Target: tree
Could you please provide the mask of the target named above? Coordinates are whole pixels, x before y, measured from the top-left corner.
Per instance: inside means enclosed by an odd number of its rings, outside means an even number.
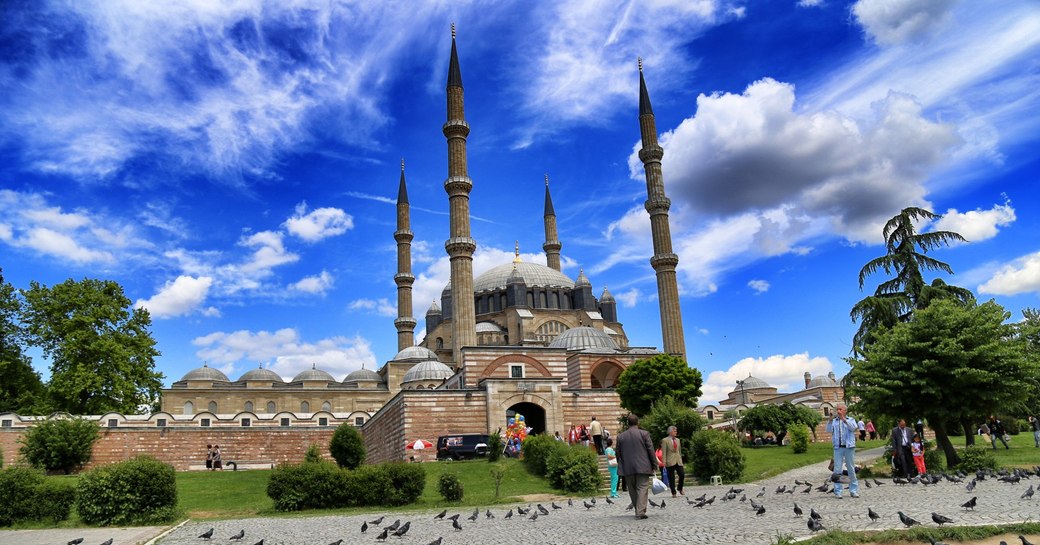
[[[898,324],[880,334],[865,348],[862,359],[849,359],[853,367],[846,378],[846,396],[859,399],[855,404],[856,412],[893,417],[925,418],[935,432],[938,445],[945,454],[948,468],[957,465],[961,459],[949,440],[948,422],[977,421],[998,408],[1007,413],[1024,410],[1026,400],[1036,395],[1040,363],[1025,356],[1024,343],[1013,335],[1016,326],[1003,323],[1011,316],[1004,308],[992,301],[979,305],[968,306],[943,298],[915,312],[912,320]]]
[[[30,343],[41,348],[45,357],[51,359],[51,379],[48,385],[48,393],[56,409],[75,414],[99,414],[109,411],[136,413],[141,405],[157,407],[163,374],[154,371],[155,357],[160,355],[149,329],[151,321],[148,311],[142,308],[134,309],[119,284],[113,281],[86,279],[77,282],[71,279],[50,288],[33,281],[28,290],[20,290],[25,299],[21,315]]]
[[[339,467],[345,467],[351,469],[355,469],[361,465],[364,461],[366,456],[366,452],[361,434],[352,426],[348,424],[341,424],[335,431],[330,441],[329,449],[331,454],[336,461]]]
[[[654,403],[649,413],[640,420],[640,426],[649,432],[655,445],[659,445],[660,441],[668,435],[668,427],[674,425],[677,429],[677,435],[682,441],[682,455],[684,460],[689,460],[692,454],[690,439],[694,434],[704,428],[706,421],[697,411],[679,402],[669,395]]]
[[[9,411],[25,414],[39,414],[46,411],[46,407],[42,403],[44,388],[39,376],[32,367],[30,358],[23,351],[23,331],[18,317],[22,305],[14,287],[6,282],[0,268],[0,412]]]
[[[638,415],[648,414],[654,402],[669,396],[687,407],[695,407],[701,393],[702,377],[699,371],[688,366],[684,360],[678,357],[666,354],[658,354],[648,359],[638,360],[629,366],[619,376],[616,391],[620,398],[622,407]]]
[[[859,321],[860,325],[853,339],[853,353],[859,355],[873,340],[874,332],[893,327],[898,323],[908,321],[914,311],[926,307],[934,300],[950,298],[958,300],[966,304],[974,302],[974,296],[969,290],[947,284],[938,279],[928,286],[922,275],[922,270],[938,270],[952,274],[952,268],[947,264],[925,255],[928,251],[950,244],[955,241],[966,241],[960,234],[950,231],[916,232],[915,222],[936,220],[942,217],[922,208],[908,207],[887,222],[883,230],[887,253],[870,261],[859,272],[859,286],[862,291],[867,276],[881,270],[894,277],[878,285],[874,294],[858,302],[850,313],[853,321]]]
[[[773,433],[778,443],[782,442],[789,429],[796,425],[809,427],[814,430],[821,418],[820,414],[811,408],[799,405],[794,405],[787,401],[778,405],[766,404],[758,405],[744,412],[743,416],[738,425],[742,431],[761,431]]]
[[[34,467],[51,471],[60,470],[67,474],[87,463],[92,455],[92,449],[100,434],[99,426],[96,422],[80,418],[54,417],[43,421],[29,429],[22,438],[20,452],[23,458]]]

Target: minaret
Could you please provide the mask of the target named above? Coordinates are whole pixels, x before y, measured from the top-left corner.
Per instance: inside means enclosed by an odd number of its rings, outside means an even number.
[[[415,279],[411,269],[411,242],[413,238],[413,234],[410,229],[410,209],[408,200],[404,170],[404,159],[401,163],[401,172],[397,202],[397,229],[394,233],[394,237],[397,243],[397,259],[398,269],[393,281],[397,284],[398,306],[398,318],[394,321],[398,334],[398,352],[414,345],[414,329],[416,325],[416,321],[412,314],[412,286]]]
[[[663,150],[658,144],[655,120],[645,83],[640,58],[639,63],[640,89],[639,113],[642,147],[639,152],[639,156],[644,165],[648,197],[644,206],[650,215],[654,252],[650,262],[656,272],[664,352],[685,358],[685,343],[676,277],[677,255],[673,252],[668,215],[670,201],[665,194],[661,165]]]
[[[558,238],[556,218],[551,198],[549,187],[548,175],[546,173],[545,178],[544,231],[545,229],[545,241],[543,245],[543,249],[546,255],[547,266],[561,272],[560,253],[562,245]]]
[[[448,176],[444,183],[445,189],[449,197],[450,219],[450,237],[445,243],[445,249],[450,258],[452,301],[452,336],[453,362],[455,366],[462,366],[461,351],[463,347],[477,345],[473,284],[472,257],[476,247],[470,228],[469,195],[472,188],[472,182],[468,175],[466,141],[470,128],[464,118],[464,96],[455,38],[455,28],[452,24],[452,43],[447,84],[447,120],[443,127],[448,146]]]

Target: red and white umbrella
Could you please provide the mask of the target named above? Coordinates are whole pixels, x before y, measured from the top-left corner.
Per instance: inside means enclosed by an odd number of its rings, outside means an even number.
[[[430,448],[434,446],[431,442],[425,440],[419,439],[414,442],[407,444],[406,448],[409,449],[420,450]]]

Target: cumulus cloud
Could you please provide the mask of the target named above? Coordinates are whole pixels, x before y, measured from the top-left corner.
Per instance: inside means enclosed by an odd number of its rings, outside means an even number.
[[[810,357],[808,353],[790,355],[774,355],[764,358],[747,357],[737,362],[726,370],[714,371],[709,374],[702,387],[701,404],[712,403],[726,399],[728,393],[735,390],[737,380],[742,380],[752,375],[763,380],[780,392],[794,392],[804,388],[804,373],[809,372],[814,376],[825,374],[833,370],[833,365],[827,357]]]
[[[186,315],[198,309],[204,302],[213,283],[213,279],[209,277],[195,277],[183,275],[172,281],[166,283],[155,295],[148,299],[139,299],[135,304],[135,308],[147,308],[154,318],[171,318]],[[216,310],[212,308],[203,310],[210,314]]]
[[[852,7],[852,15],[872,40],[882,45],[894,45],[922,39],[932,34],[949,21],[952,7],[956,4],[956,0],[858,0]]]
[[[311,342],[302,340],[298,331],[291,328],[285,328],[273,332],[241,330],[232,332],[216,332],[195,338],[191,343],[198,348],[196,353],[199,358],[231,369],[254,368],[257,361],[265,362],[265,366],[288,380],[303,370],[315,366],[330,373],[338,380],[342,380],[347,373],[365,367],[371,369],[376,368],[376,360],[369,341],[359,336],[352,337],[336,336]]]
[[[802,7],[817,7],[823,5],[823,0],[800,0],[797,2],[797,6]]]
[[[642,292],[637,288],[633,288],[615,295],[616,301],[620,302],[623,308],[633,308],[642,298]]]
[[[999,231],[999,227],[1006,227],[1016,220],[1015,211],[1010,202],[1000,205],[995,205],[989,210],[978,209],[961,213],[957,210],[952,208],[947,210],[934,226],[935,230],[943,230],[952,231],[960,234],[970,242],[977,242],[995,237]]]
[[[758,294],[767,292],[770,288],[770,283],[767,281],[758,279],[754,279],[749,281],[747,285],[751,288]]]
[[[1001,267],[986,281],[977,288],[979,293],[998,295],[1013,295],[1032,292],[1040,293],[1040,252],[1036,252],[1021,257]]]
[[[386,298],[381,298],[377,300],[367,299],[362,298],[353,301],[347,306],[350,310],[371,312],[375,312],[378,316],[393,317],[397,317],[397,307]]]
[[[324,270],[320,274],[306,277],[289,286],[291,290],[314,294],[323,294],[333,286],[334,280],[331,274]]]
[[[329,237],[342,234],[353,227],[353,218],[341,209],[328,207],[319,208],[307,213],[307,206],[305,202],[297,205],[294,215],[283,224],[289,233],[308,242],[316,242]]]
[[[260,277],[270,274],[273,267],[297,261],[299,256],[291,252],[287,251],[283,243],[284,234],[273,231],[261,231],[242,238],[238,243],[241,246],[254,249],[250,260],[239,267],[242,272]]]

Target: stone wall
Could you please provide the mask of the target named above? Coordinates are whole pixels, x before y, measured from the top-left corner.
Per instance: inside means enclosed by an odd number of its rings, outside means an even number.
[[[487,395],[484,391],[406,390],[401,392],[370,419],[363,429],[368,463],[407,460],[414,455],[417,461],[433,461],[436,456],[435,448],[417,451],[406,449],[407,444],[420,439],[430,441],[436,447],[437,438],[443,435],[467,433],[488,433],[487,406]]]
[[[581,390],[564,390],[562,397],[564,414],[564,429],[559,430],[565,438],[571,426],[589,425],[593,416],[599,421],[612,437],[616,437],[619,431],[618,419],[623,415],[627,415],[627,411],[621,408],[619,398],[614,390],[585,389]],[[555,430],[548,430],[551,435]]]

